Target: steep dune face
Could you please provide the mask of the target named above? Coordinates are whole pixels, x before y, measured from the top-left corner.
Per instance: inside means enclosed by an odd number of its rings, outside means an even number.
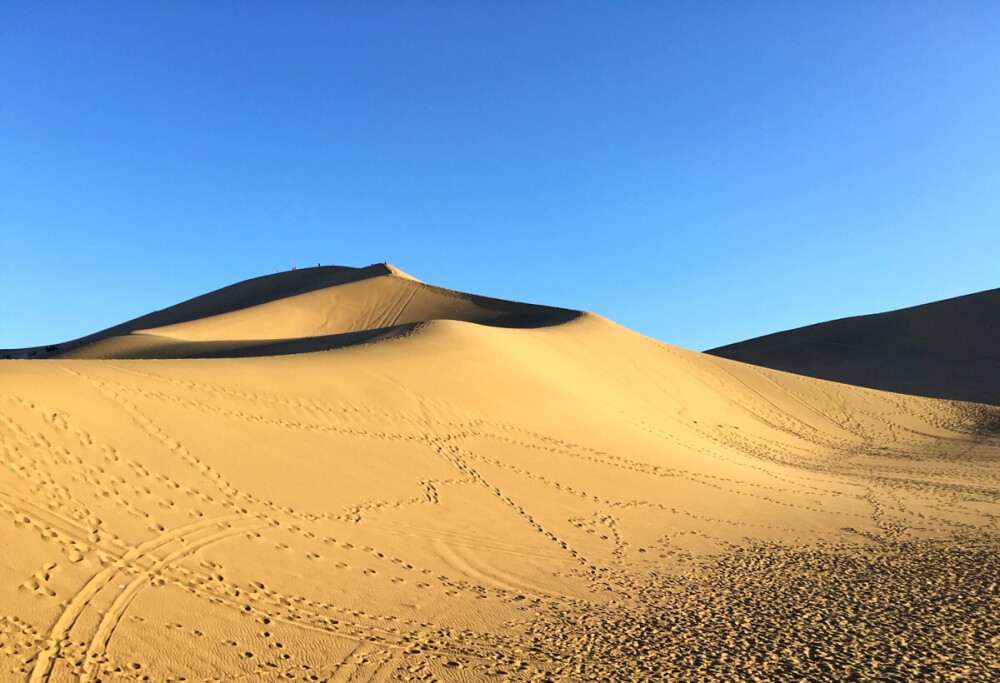
[[[986,679],[998,669],[1000,586],[996,521],[1000,508],[1000,409],[892,394],[772,371],[660,344],[591,314],[573,315],[560,324],[500,326],[488,300],[465,300],[460,320],[443,317],[436,291],[412,290],[414,305],[391,303],[400,318],[347,315],[319,289],[283,308],[264,301],[146,334],[197,344],[245,341],[268,315],[289,334],[353,333],[420,319],[406,335],[314,353],[210,359],[0,361],[0,523],[6,524],[0,586],[0,670],[14,672],[11,680],[278,678],[333,680],[704,680],[946,676]],[[404,288],[391,280],[384,285],[392,303]]]
[[[709,354],[784,371],[845,383],[901,393],[1000,405],[1000,288],[891,312],[842,319],[777,333],[709,350]]]

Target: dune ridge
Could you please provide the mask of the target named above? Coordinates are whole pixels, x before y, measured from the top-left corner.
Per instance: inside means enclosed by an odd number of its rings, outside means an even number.
[[[440,316],[448,290],[406,288],[394,273],[303,291],[180,320],[164,317],[97,342],[146,335],[180,344],[217,344],[230,358],[55,358],[38,361],[0,361],[0,565],[0,679],[37,681],[271,679],[310,680],[772,680],[961,678],[988,681],[1000,672],[1000,561],[1000,408],[897,394],[769,370],[656,342],[596,315],[461,296],[454,317]],[[236,344],[271,343],[250,334],[268,318],[287,333],[369,334],[394,318],[409,327],[376,343],[341,344],[308,353],[246,355]],[[402,291],[426,298],[412,309],[397,304]],[[329,317],[331,295],[345,304],[343,318]]]

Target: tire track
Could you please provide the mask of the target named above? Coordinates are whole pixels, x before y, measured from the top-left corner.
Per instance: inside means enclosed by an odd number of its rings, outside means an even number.
[[[104,654],[112,636],[127,608],[143,588],[166,567],[202,548],[250,530],[267,526],[266,521],[249,521],[233,525],[225,524],[228,528],[183,544],[180,548],[157,560],[146,570],[138,569],[139,575],[130,581],[115,598],[103,616],[87,649],[80,678],[81,682],[95,680],[96,675],[93,669]],[[198,529],[199,532],[207,529]]]
[[[68,638],[70,633],[77,621],[100,591],[106,587],[119,572],[132,566],[149,553],[186,535],[205,528],[238,520],[240,515],[231,515],[225,517],[201,521],[172,530],[136,546],[114,562],[92,576],[82,588],[73,595],[68,604],[51,629],[46,639],[44,648],[40,651],[29,679],[29,683],[37,683],[48,680],[53,666],[58,657],[64,640]]]

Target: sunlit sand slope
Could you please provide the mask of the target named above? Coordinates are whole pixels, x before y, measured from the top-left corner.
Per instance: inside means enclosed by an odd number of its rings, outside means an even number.
[[[775,369],[872,388],[916,395],[979,402],[1000,405],[1000,288],[979,293],[885,313],[847,318],[773,334],[713,349],[706,353]]]
[[[1000,674],[1000,566],[997,541],[1000,487],[1000,411],[991,407],[890,394],[770,371],[661,344],[586,313],[558,326],[499,327],[458,320],[433,320],[382,341],[314,353],[226,359],[0,361],[0,668],[9,680],[643,680],[911,678],[952,675],[983,681]],[[227,330],[243,341],[261,318],[250,314],[160,329],[164,338],[219,341]],[[311,313],[275,312],[289,331],[314,330]],[[376,316],[366,326],[395,322]]]

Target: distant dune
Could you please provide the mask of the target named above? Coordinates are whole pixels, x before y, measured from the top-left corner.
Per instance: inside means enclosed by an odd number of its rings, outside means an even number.
[[[884,313],[846,318],[772,334],[708,350],[709,354],[775,369],[844,383],[913,395],[978,402],[1000,405],[1000,288],[979,293]]]
[[[361,269],[317,268],[250,280],[51,350],[46,360],[0,360],[0,673],[4,680],[379,680],[830,680],[995,679],[1000,673],[1000,409],[988,405],[906,396],[789,374],[673,347],[636,334],[596,315],[461,294],[423,284],[384,264]]]

